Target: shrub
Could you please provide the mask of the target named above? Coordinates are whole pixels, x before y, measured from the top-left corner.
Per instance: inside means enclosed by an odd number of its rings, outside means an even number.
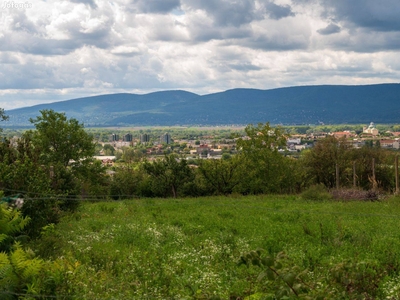
[[[20,239],[20,234],[29,222],[30,218],[22,216],[21,212],[15,209],[7,208],[6,204],[2,204],[0,207],[0,251],[9,252],[12,246],[16,240]]]
[[[323,201],[332,199],[331,195],[323,184],[317,184],[309,187],[309,188],[302,192],[301,197],[306,200],[319,201]]]

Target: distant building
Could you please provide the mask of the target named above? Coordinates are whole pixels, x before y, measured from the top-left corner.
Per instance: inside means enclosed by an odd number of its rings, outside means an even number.
[[[148,143],[150,140],[150,136],[147,134],[141,134],[140,137],[140,142],[143,143]]]
[[[287,140],[287,144],[301,144],[301,138],[288,138]]]
[[[113,142],[115,141],[119,141],[119,135],[117,134],[114,134],[110,135],[110,141]]]
[[[380,144],[382,148],[400,149],[400,145],[399,140],[394,140],[390,139],[392,140],[380,140]]]
[[[125,135],[124,134],[123,141],[128,142],[132,142],[133,138],[132,134],[129,133]]]
[[[363,133],[365,134],[369,134],[373,136],[377,136],[379,133],[377,129],[376,129],[374,124],[372,121],[368,127],[364,127],[363,129]]]
[[[332,135],[336,138],[338,139],[343,138],[348,138],[357,136],[355,134],[350,132],[351,131],[342,131],[340,132],[333,132]]]
[[[206,157],[210,151],[211,150],[209,146],[206,144],[203,144],[199,145],[196,149],[197,154],[201,155],[199,156],[204,156]]]
[[[160,143],[163,144],[163,143],[170,144],[172,141],[170,134],[166,133],[160,136]]]

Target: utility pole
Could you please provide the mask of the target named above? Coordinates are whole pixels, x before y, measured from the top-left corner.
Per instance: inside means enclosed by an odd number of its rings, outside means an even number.
[[[339,166],[336,162],[336,189],[339,189],[339,184],[340,186],[339,181]]]
[[[395,181],[396,187],[395,194],[397,195],[399,192],[399,186],[398,169],[398,155],[396,155],[395,158]]]

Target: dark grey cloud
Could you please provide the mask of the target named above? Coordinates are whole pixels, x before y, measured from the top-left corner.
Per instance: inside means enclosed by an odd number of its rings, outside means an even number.
[[[24,33],[17,34],[15,33],[11,33],[0,37],[0,51],[12,51],[24,53],[28,53],[38,55],[62,55],[67,54],[80,47],[81,45],[78,41],[62,40],[48,39],[42,38],[28,34]]]
[[[270,18],[277,20],[287,17],[291,16],[295,16],[295,15],[292,11],[291,7],[288,5],[283,5],[285,6],[278,5],[272,2],[268,2],[265,4],[266,12]]]
[[[215,24],[221,26],[233,26],[238,27],[244,24],[248,24],[254,20],[263,18],[262,11],[258,11],[255,6],[255,0],[209,0],[205,1],[193,0],[186,0],[185,4],[194,9],[199,9],[203,10],[213,19]]]
[[[132,3],[131,8],[136,9],[141,12],[146,13],[167,13],[175,9],[179,8],[181,4],[179,0],[133,0]]]
[[[325,8],[325,15],[333,18],[338,21],[342,21],[347,22],[348,26],[353,27],[362,27],[377,31],[400,31],[400,1],[396,0],[350,0],[321,0]]]
[[[239,28],[231,27],[217,27],[210,24],[207,25],[203,24],[196,24],[190,28],[191,41],[196,42],[206,42],[212,40],[234,40],[239,44],[239,40],[247,38],[253,35],[252,31],[249,27],[243,26]]]
[[[77,3],[82,3],[89,6],[94,9],[98,7],[97,6],[94,0],[70,0],[70,2]]]
[[[0,38],[0,51],[14,51],[24,53],[28,53],[36,55],[64,55],[69,53],[86,45],[92,45],[101,48],[107,48],[113,45],[107,38],[107,34],[103,32],[91,33],[93,34],[76,33],[69,39],[49,39],[38,36],[33,36],[29,34],[23,33],[17,35],[13,32]]]
[[[26,16],[25,12],[21,11],[16,11],[8,16],[9,22],[3,27],[3,31],[0,37],[0,51],[13,51],[38,55],[64,55],[69,53],[84,46],[89,45],[104,49],[112,47],[119,42],[112,28],[114,20],[112,15],[108,18],[100,12],[97,19],[96,15],[92,15],[93,19],[87,20],[84,22],[78,19],[72,19],[62,23],[58,24],[57,29],[62,30],[66,37],[60,38],[49,38],[46,32],[46,27],[50,26],[50,22],[42,19],[36,21],[35,23]]]
[[[400,51],[400,32],[388,32],[384,33],[380,32],[371,32],[367,29],[362,30],[358,30],[357,34],[351,37],[350,42],[347,48],[343,48],[346,50],[349,50],[366,53],[370,53],[382,51]]]
[[[327,26],[327,27],[317,30],[317,32],[323,35],[329,35],[331,34],[338,33],[342,30],[341,29],[338,25],[332,23]]]
[[[242,71],[246,72],[251,71],[256,71],[261,70],[261,68],[257,66],[250,63],[238,63],[236,64],[230,64],[229,66],[230,68],[238,71]]]
[[[253,39],[249,39],[243,44],[251,48],[257,49],[261,49],[267,51],[281,51],[300,50],[300,49],[304,50],[308,48],[309,44],[309,40],[305,37],[301,37],[293,38],[286,36],[263,36]]]

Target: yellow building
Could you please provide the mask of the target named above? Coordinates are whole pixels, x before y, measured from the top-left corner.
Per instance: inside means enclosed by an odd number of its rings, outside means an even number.
[[[371,134],[373,136],[377,136],[379,133],[377,129],[376,129],[374,124],[372,121],[368,127],[364,127],[363,129],[363,133],[366,134]]]

